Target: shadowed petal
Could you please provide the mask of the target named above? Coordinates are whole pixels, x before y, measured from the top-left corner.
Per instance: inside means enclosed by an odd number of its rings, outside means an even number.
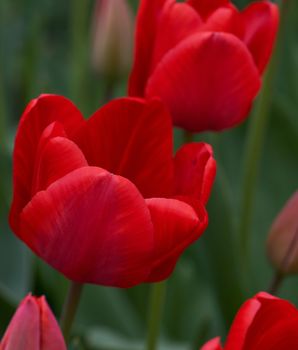
[[[133,98],[123,98],[112,101],[99,110],[88,120],[78,136],[77,142],[85,155],[89,165],[101,167],[113,173],[126,177],[136,185],[144,197],[167,196],[172,192],[173,181],[172,142],[172,126],[170,116],[162,103],[158,100],[147,101]]]
[[[173,270],[179,257],[186,248],[192,243],[199,238],[206,228],[208,221],[207,213],[202,205],[200,207],[200,212],[196,213],[194,209],[189,205],[179,200],[173,199],[163,199],[156,198],[146,200],[148,207],[150,211],[155,231],[155,251],[153,268],[146,282],[155,282],[160,281],[168,277]]]

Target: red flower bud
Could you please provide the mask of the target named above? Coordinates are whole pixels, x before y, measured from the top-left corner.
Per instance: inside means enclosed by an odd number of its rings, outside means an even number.
[[[267,245],[267,253],[270,260],[277,270],[283,273],[298,273],[298,215],[297,217],[298,209],[298,192],[296,192],[287,202],[273,223],[268,236]]]
[[[298,309],[287,301],[280,299],[263,292],[261,292],[244,303],[238,312],[231,327],[224,347],[221,346],[217,337],[204,345],[200,350],[270,350],[293,349],[298,348],[298,337],[297,333],[298,321]]]
[[[170,110],[175,125],[191,131],[221,130],[233,127],[243,121],[248,114],[252,103],[261,86],[261,77],[271,55],[278,26],[278,7],[269,1],[260,1],[251,4],[241,12],[228,0],[187,0],[183,2],[172,0],[141,0],[137,20],[134,66],[130,77],[129,92],[130,96],[160,97]]]
[[[61,332],[57,322],[48,305],[44,297],[37,298],[30,295],[28,295],[20,304],[11,321],[5,333],[0,346],[1,350],[65,350],[67,349]]]
[[[169,276],[182,252],[204,232],[208,222],[205,206],[214,180],[216,166],[211,147],[203,143],[196,143],[184,146],[173,159],[172,152],[173,146],[171,118],[160,100],[147,100],[124,98],[112,101],[99,110],[87,121],[70,101],[62,97],[53,95],[44,95],[30,103],[23,115],[17,132],[14,150],[14,195],[10,213],[10,223],[13,230],[38,256],[72,280],[82,283],[92,283],[122,287],[128,287],[144,282],[153,282],[163,280]]]

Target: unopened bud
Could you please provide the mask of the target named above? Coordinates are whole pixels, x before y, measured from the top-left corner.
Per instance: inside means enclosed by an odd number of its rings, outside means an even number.
[[[267,242],[267,251],[269,259],[278,271],[285,274],[298,274],[298,190],[288,201],[276,218],[272,225]]]
[[[93,26],[92,64],[95,70],[101,75],[110,80],[117,80],[128,74],[132,63],[133,40],[134,32],[134,20],[132,11],[126,0],[97,0],[96,2],[94,15]]]

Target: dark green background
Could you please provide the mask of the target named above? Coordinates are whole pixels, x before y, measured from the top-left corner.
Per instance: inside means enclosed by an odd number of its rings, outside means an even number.
[[[237,228],[239,217],[239,205],[245,138],[250,119],[236,129],[217,135],[198,135],[197,140],[209,140],[214,146],[219,168],[217,179],[209,205],[210,225],[203,238],[186,251],[169,281],[162,335],[162,349],[181,350],[198,348],[206,339],[218,335],[224,336],[239,305],[248,297],[259,291],[268,289],[273,273],[266,258],[264,246],[268,230],[273,219],[289,196],[296,190],[298,181],[298,6],[296,0],[288,0],[289,8],[281,43],[277,77],[271,87],[273,96],[258,181],[251,238],[251,267],[247,277],[240,274],[239,263],[241,256],[239,242],[241,233]],[[11,195],[11,154],[16,126],[21,114],[29,100],[44,92],[62,94],[72,99],[81,109],[87,117],[102,104],[105,81],[93,72],[90,63],[90,23],[93,1],[89,0],[0,0],[0,329],[2,334],[18,302],[30,291],[36,294],[45,294],[55,314],[59,315],[67,287],[67,280],[35,257],[9,230],[7,216]],[[91,286],[85,288],[74,331],[77,336],[71,346],[75,349],[92,349],[127,350],[140,349],[145,336],[149,285],[142,285],[129,290],[123,290]],[[298,303],[298,277],[291,277],[286,280],[280,292],[281,296],[288,298],[294,303]],[[125,80],[117,86],[116,95],[125,95]],[[181,131],[175,131],[176,145],[181,144]],[[237,1],[238,6],[244,6],[248,1]],[[131,1],[135,8],[138,3]]]

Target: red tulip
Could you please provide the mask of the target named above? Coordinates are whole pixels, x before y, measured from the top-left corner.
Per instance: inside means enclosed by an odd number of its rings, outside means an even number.
[[[0,346],[1,350],[65,350],[67,349],[61,332],[57,322],[48,305],[44,297],[37,298],[30,295],[28,295],[20,304],[9,325],[5,333]]]
[[[221,347],[218,338],[212,340],[205,344],[200,350],[270,350],[293,349],[298,348],[298,335],[297,331],[298,323],[298,309],[287,301],[280,299],[263,292],[262,292],[244,303],[238,312],[235,318],[227,338],[225,346]]]
[[[10,223],[13,230],[35,253],[53,267],[74,281],[122,287],[128,287],[144,282],[160,281],[168,277],[185,248],[200,237],[207,225],[208,218],[205,208],[215,174],[215,163],[210,146],[203,143],[195,143],[184,146],[172,159],[172,129],[170,116],[160,101],[129,98],[114,100],[99,110],[87,121],[70,101],[62,97],[51,95],[43,95],[29,104],[22,117],[17,133],[14,151],[14,195],[10,215]]]
[[[141,0],[137,21],[134,66],[130,77],[129,95],[149,97],[159,96],[169,108],[175,125],[191,131],[221,130],[232,127],[243,121],[248,114],[253,100],[260,89],[261,77],[270,57],[275,39],[278,25],[278,7],[268,1],[260,1],[251,4],[241,12],[228,0],[188,0],[182,3],[174,0]]]

